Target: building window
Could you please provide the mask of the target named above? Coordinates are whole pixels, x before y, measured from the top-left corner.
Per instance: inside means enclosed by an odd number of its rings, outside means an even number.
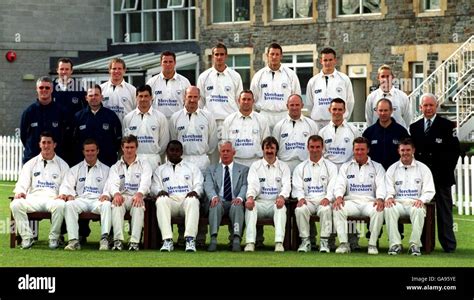
[[[301,53],[283,53],[282,64],[290,68],[295,71],[297,75],[300,82],[302,97],[305,102],[306,99],[306,89],[308,82],[313,76],[313,66],[314,68],[313,59],[313,54],[309,52],[305,52]]]
[[[412,88],[410,92],[414,90],[423,82],[424,78],[423,63],[421,62],[415,62],[417,63],[412,63]]]
[[[234,22],[249,21],[249,11],[250,9],[249,0],[212,0],[212,23],[227,23]]]
[[[422,0],[422,11],[439,10],[440,10],[440,1],[438,0]]]
[[[340,16],[352,15],[369,14],[381,14],[380,4],[380,0],[337,0],[337,15]]]
[[[250,73],[250,55],[246,54],[242,54],[238,55],[228,55],[228,57],[226,61],[227,66],[231,68],[239,73],[242,79],[244,89],[249,89],[251,80]]]
[[[112,15],[113,13],[113,41],[116,43],[131,43],[161,41],[192,40],[195,39],[195,30],[196,26],[195,15],[195,0],[113,0]]]
[[[272,20],[285,19],[291,19],[312,18],[312,13],[313,7],[312,9],[313,0],[271,0],[272,10]]]

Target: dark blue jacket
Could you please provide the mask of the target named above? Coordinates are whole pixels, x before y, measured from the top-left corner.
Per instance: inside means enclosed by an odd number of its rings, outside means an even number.
[[[399,142],[405,138],[409,137],[409,134],[405,128],[399,124],[391,117],[392,123],[386,128],[382,127],[378,121],[364,131],[363,136],[369,140],[371,145],[370,146],[369,155],[371,159],[379,163],[381,163],[386,171],[393,163],[401,159],[398,153],[398,148]]]
[[[63,107],[73,116],[77,112],[87,107],[86,96],[86,92],[80,80],[74,79],[72,81],[67,87],[67,91],[62,91],[58,85],[58,79],[53,81],[53,88],[52,97],[55,102],[59,104]]]
[[[53,135],[55,141],[57,145],[55,151],[58,156],[64,158],[64,140],[67,133],[70,129],[70,122],[71,118],[68,115],[67,111],[56,103],[52,101],[47,105],[42,105],[37,99],[36,102],[30,105],[23,113],[21,117],[20,130],[20,136],[24,147],[23,164],[40,153],[39,143],[40,139],[40,134],[44,131],[50,131]]]
[[[460,143],[457,137],[454,133],[455,125],[453,122],[438,115],[437,114],[427,135],[424,132],[424,118],[410,125],[410,131],[416,147],[415,154],[415,158],[428,166],[432,172],[435,184],[446,187],[455,184],[455,170],[458,159],[460,155]]]
[[[117,157],[120,146],[122,135],[121,123],[116,114],[111,110],[102,106],[95,115],[92,113],[90,107],[85,108],[75,114],[74,122],[73,126],[74,132],[73,134],[75,142],[75,158],[77,163],[83,160],[82,147],[83,142],[88,138],[94,138],[98,143],[100,148],[98,157],[100,161],[109,166],[111,166],[117,161]]]

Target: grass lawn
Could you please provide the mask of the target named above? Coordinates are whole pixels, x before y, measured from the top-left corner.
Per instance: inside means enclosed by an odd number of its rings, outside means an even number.
[[[132,253],[127,251],[117,252],[98,252],[99,230],[99,222],[91,222],[92,233],[82,251],[70,252],[62,250],[51,251],[47,245],[47,236],[49,228],[49,222],[43,220],[40,225],[40,240],[30,250],[14,249],[9,248],[8,220],[10,216],[8,196],[12,196],[13,183],[7,182],[0,182],[0,213],[0,226],[2,234],[0,241],[0,267],[7,267],[474,267],[474,261],[474,216],[462,216],[454,215],[457,231],[458,248],[455,254],[444,254],[438,243],[432,254],[414,257],[404,254],[397,256],[391,256],[387,255],[388,241],[385,228],[380,242],[379,255],[370,257],[367,253],[367,239],[361,238],[362,251],[348,255],[324,254],[314,252],[308,253],[299,253],[292,251],[273,253],[273,228],[265,226],[266,248],[252,253],[233,253],[228,251],[226,245],[227,240],[226,228],[222,227],[219,237],[219,251],[212,253],[202,250],[195,253],[185,253],[183,249],[177,247],[173,253],[161,253],[157,250],[142,250]],[[405,237],[410,236],[411,226],[405,225]],[[406,237],[403,242],[406,251],[408,242]]]

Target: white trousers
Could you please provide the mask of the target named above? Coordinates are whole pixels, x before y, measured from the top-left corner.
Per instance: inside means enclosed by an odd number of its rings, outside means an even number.
[[[173,196],[169,197],[163,196],[156,199],[156,211],[158,224],[162,235],[163,240],[173,238],[172,226],[171,221],[171,217],[181,216],[185,216],[185,230],[184,237],[191,237],[195,238],[197,234],[199,218],[199,210],[200,204],[198,198],[194,197],[187,197],[185,198]]]
[[[328,238],[332,231],[332,215],[331,202],[328,206],[323,206],[318,203],[321,201],[316,201],[306,200],[306,204],[300,207],[296,207],[295,211],[295,215],[300,237],[303,239],[305,238],[309,238],[310,232],[310,219],[311,215],[317,215],[320,219],[321,235],[320,233],[321,238]]]
[[[124,239],[123,229],[124,225],[124,217],[127,211],[130,211],[131,221],[131,232],[130,243],[139,243],[144,222],[144,216],[145,206],[137,207],[132,206],[132,196],[128,195],[123,195],[124,201],[121,206],[111,205],[112,217],[112,223],[114,234],[114,240],[119,240],[123,241]]]
[[[275,243],[283,242],[285,234],[285,230],[287,215],[286,205],[279,209],[276,207],[275,200],[270,200],[256,199],[254,208],[251,210],[246,209],[245,213],[246,235],[246,243],[255,243],[256,237],[256,225],[258,219],[269,218],[273,217],[273,219],[275,230]]]
[[[50,196],[34,195],[29,195],[24,199],[15,199],[11,202],[10,206],[15,222],[17,230],[22,239],[29,239],[33,238],[33,233],[29,225],[27,213],[38,212],[51,212],[51,226],[49,235],[49,239],[58,239],[60,234],[61,225],[64,218],[64,212],[65,202],[60,199],[55,199]]]
[[[77,198],[71,201],[67,201],[65,207],[65,218],[69,240],[78,239],[79,235],[78,231],[79,229],[78,224],[79,214],[83,212],[91,212],[95,214],[99,214],[101,217],[101,235],[109,234],[111,227],[111,201],[100,201],[97,199]]]
[[[358,217],[370,217],[369,229],[371,233],[369,241],[369,245],[376,246],[379,234],[383,224],[383,211],[378,212],[374,206],[374,201],[356,200],[346,200],[341,210],[333,210],[333,215],[334,223],[340,243],[348,243],[347,227],[348,227],[347,217],[351,216]],[[351,227],[350,233],[356,233],[355,228]]]
[[[395,205],[389,208],[385,207],[384,212],[386,225],[389,237],[389,243],[390,247],[398,244],[402,244],[401,237],[398,228],[398,221],[400,217],[404,217],[409,216],[412,224],[412,230],[409,242],[410,244],[414,244],[420,247],[422,246],[421,239],[422,232],[424,224],[424,220],[426,215],[426,211],[425,207],[417,208],[413,206],[416,200],[407,199],[405,200],[397,200]]]

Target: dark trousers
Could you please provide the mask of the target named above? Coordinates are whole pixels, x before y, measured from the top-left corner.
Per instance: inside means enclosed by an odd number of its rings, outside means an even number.
[[[452,214],[453,204],[451,193],[451,186],[444,186],[437,184],[435,186],[436,194],[433,200],[436,202],[436,206],[438,235],[438,239],[444,251],[449,252],[456,250],[456,240],[455,235],[453,229],[453,218]]]

